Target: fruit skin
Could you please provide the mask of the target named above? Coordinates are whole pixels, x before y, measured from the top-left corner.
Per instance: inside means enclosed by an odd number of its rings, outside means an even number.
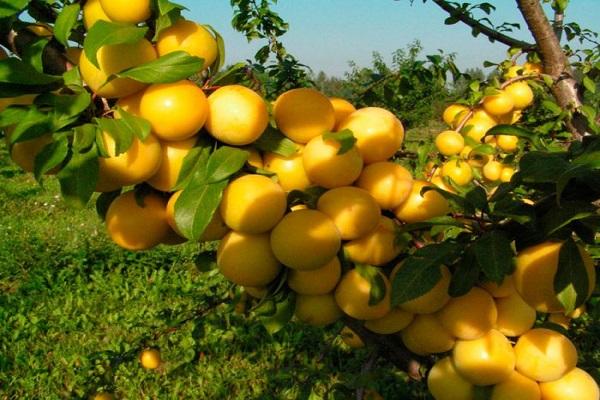
[[[359,238],[346,242],[343,246],[346,257],[354,263],[358,263],[379,266],[383,265],[391,261],[400,254],[403,248],[397,241],[396,234],[397,225],[393,220],[385,216],[381,216],[380,222],[373,231]]]
[[[322,327],[333,323],[340,319],[343,315],[331,293],[326,294],[316,295],[304,295],[300,294],[296,296],[295,316],[299,320],[313,326]]]
[[[330,97],[329,99],[334,109],[335,121],[334,130],[336,130],[346,117],[353,113],[356,109],[350,102],[344,99],[336,97]]]
[[[10,150],[10,156],[13,161],[26,172],[33,172],[34,170],[36,156],[49,144],[53,141],[52,135],[46,134],[33,139],[15,143],[12,146]]]
[[[521,110],[531,105],[534,100],[534,96],[533,92],[527,82],[523,81],[519,81],[508,85],[503,89],[511,98],[513,102],[515,110]]]
[[[112,394],[104,392],[100,392],[102,393],[97,393],[93,398],[93,400],[114,400],[114,396]]]
[[[439,193],[433,190],[428,190],[422,197],[421,190],[425,187],[434,187],[434,185],[428,182],[419,180],[415,180],[409,196],[399,207],[394,210],[394,213],[399,220],[409,223],[414,223],[424,221],[431,218],[447,214],[450,210],[448,201]]]
[[[404,137],[404,129],[402,124],[398,118],[388,110],[377,107],[367,107],[358,110],[348,116],[341,124],[338,130],[350,129],[353,133],[356,140],[356,146],[365,164],[369,164],[380,161],[385,161],[393,156],[402,145]]]
[[[450,357],[445,357],[435,363],[429,372],[427,379],[427,385],[430,392],[435,400],[473,400],[475,397],[475,390],[473,385],[459,374],[454,366]]]
[[[451,350],[455,343],[455,339],[443,326],[435,314],[417,314],[411,323],[401,333],[401,337],[404,344],[411,352],[423,356],[436,353],[442,353]]]
[[[577,360],[577,352],[575,347],[571,341],[565,336],[555,331],[544,328],[537,328],[529,331],[522,335],[518,340],[514,348],[516,356],[516,370],[526,376],[539,382],[548,382],[558,379],[575,367]]]
[[[501,284],[499,285],[495,282],[490,281],[482,283],[480,286],[490,293],[494,298],[500,298],[509,296],[516,292],[514,285],[513,275],[509,275],[505,276]]]
[[[146,369],[155,369],[159,367],[162,363],[161,356],[159,351],[155,349],[146,349],[141,352],[139,357],[142,367]]]
[[[502,170],[500,178],[501,182],[510,182],[512,178],[512,177],[515,173],[516,172],[514,168],[509,166],[504,166]]]
[[[333,291],[341,277],[341,265],[337,255],[324,265],[317,269],[305,271],[290,269],[287,280],[289,288],[300,294],[309,295],[319,295],[328,293]]]
[[[326,140],[320,135],[311,139],[304,148],[302,154],[303,166],[307,176],[310,181],[320,186],[327,188],[333,188],[343,186],[350,185],[360,176],[363,166],[363,161],[358,150],[355,146],[343,154],[337,154],[341,146],[338,141],[331,139]]]
[[[506,336],[513,337],[519,336],[523,334],[533,327],[536,319],[536,310],[527,304],[517,292],[514,292],[508,296],[495,299],[498,315],[496,325],[496,329]]]
[[[215,90],[208,98],[208,112],[205,127],[213,137],[227,144],[238,146],[246,145],[255,141],[260,137],[267,127],[269,120],[268,110],[265,102],[260,95],[250,89],[240,85],[228,85]]]
[[[341,246],[341,237],[333,221],[326,215],[320,211],[308,209],[303,209],[287,213],[271,232],[271,245],[274,253],[278,260],[289,268],[300,270],[313,270],[322,267],[336,255]]]
[[[253,234],[231,231],[222,239],[217,250],[217,264],[221,273],[230,281],[241,286],[265,286],[273,280],[278,274],[281,269],[280,263],[274,256],[270,246],[269,233]]]
[[[116,156],[115,141],[109,133],[103,132],[101,136],[105,149],[108,153],[108,157],[98,157],[99,169],[99,175],[95,190],[99,192],[108,192],[113,191],[123,186],[127,186],[137,184],[149,179],[157,172],[160,167],[162,159],[162,148],[160,143],[152,133],[143,141],[135,136],[132,145],[124,152]]]
[[[373,305],[369,305],[371,286],[370,282],[362,276],[356,269],[352,269],[343,276],[335,291],[335,299],[340,308],[348,315],[353,318],[361,320],[371,320],[381,318],[391,311],[390,296],[391,289],[389,281],[379,270],[378,273],[385,285],[385,295],[379,302]]]
[[[154,175],[147,179],[147,183],[158,190],[167,192],[172,190],[176,183],[183,164],[183,161],[185,157],[194,146],[197,140],[193,137],[186,140],[174,142],[175,141],[165,141],[161,143],[162,154],[160,166]]]
[[[150,0],[100,0],[102,8],[106,14],[112,21],[125,23],[136,24],[147,20],[151,15],[151,4]]]
[[[311,139],[324,133],[332,131],[335,124],[335,111],[330,99],[315,89],[309,88],[298,88],[289,90],[281,94],[276,100],[273,109],[273,115],[277,126],[280,131],[294,142],[301,143],[308,143]]]
[[[451,274],[448,268],[444,265],[440,266],[441,274],[441,278],[431,290],[424,294],[416,298],[400,304],[397,306],[400,308],[407,311],[418,314],[426,314],[433,313],[441,309],[450,299],[448,292],[451,278]],[[403,263],[399,263],[393,269],[390,276],[390,281],[393,282],[397,273],[402,267]]]
[[[495,385],[492,391],[490,400],[513,400],[517,399],[522,400],[541,400],[541,395],[539,386],[537,382],[528,378],[516,371],[513,371],[509,377],[503,381]]]
[[[218,209],[214,213],[209,223],[202,234],[199,239],[201,241],[213,241],[222,239],[230,230],[223,220]],[[167,203],[166,211],[167,213],[167,221],[171,227],[179,236],[183,236],[176,224],[175,217],[175,205],[182,191],[180,190],[172,194]]]
[[[367,329],[375,333],[382,334],[392,334],[400,331],[407,327],[412,321],[414,317],[413,314],[398,308],[394,308],[384,316],[380,318],[366,321],[364,325]]]
[[[485,96],[483,100],[483,107],[490,115],[495,116],[500,116],[510,113],[514,108],[514,104],[512,96],[504,90],[499,90],[497,94]]]
[[[167,29],[161,31],[157,39],[156,45],[159,57],[175,51],[184,51],[193,56],[204,59],[203,69],[210,67],[216,60],[218,53],[218,48],[216,39],[206,28],[192,21],[181,19]]]
[[[125,44],[107,45],[103,46],[98,50],[97,57],[99,68],[92,64],[83,51],[79,62],[79,68],[83,80],[90,88],[95,93],[99,96],[110,98],[118,98],[128,96],[145,88],[147,84],[139,82],[129,78],[116,78],[107,83],[106,82],[109,76],[120,72],[126,69],[133,67],[155,60],[157,55],[151,43],[145,39],[141,39],[140,41],[132,44]]]
[[[110,205],[106,214],[105,222],[108,233],[111,239],[119,246],[129,250],[147,250],[161,243],[167,236],[171,230],[166,217],[166,201],[160,196],[154,193],[151,193],[143,197],[143,207],[137,203],[136,196],[134,191],[129,191],[118,196]]]
[[[83,7],[83,21],[85,29],[89,30],[98,20],[111,21],[107,15],[102,7],[100,0],[87,0]]]
[[[489,181],[494,182],[500,179],[503,168],[502,164],[499,161],[491,160],[486,163],[483,167],[483,176]]]
[[[474,286],[468,293],[462,296],[452,298],[437,314],[441,323],[451,334],[460,339],[469,340],[480,338],[494,327],[497,319],[497,311],[495,303],[492,297],[484,290]]]
[[[540,388],[543,400],[598,400],[600,397],[600,391],[598,385],[591,375],[579,368],[574,368],[559,379],[554,381],[540,383]]]
[[[149,86],[142,95],[140,103],[140,116],[151,123],[153,133],[162,140],[178,141],[188,139],[197,133],[205,124],[208,114],[208,102],[204,93],[196,84],[187,80],[182,80],[174,83],[154,84]]]
[[[442,176],[450,178],[456,185],[463,186],[469,184],[473,179],[473,174],[471,166],[466,162],[456,159],[454,160],[450,160],[443,164],[441,170]]]
[[[307,175],[303,165],[303,159],[302,155],[303,149],[302,145],[295,154],[287,157],[274,153],[266,153],[263,158],[264,162],[264,169],[277,174],[278,181],[279,183],[285,191],[298,190],[303,190],[313,185]]]
[[[454,365],[459,374],[475,385],[485,386],[499,383],[507,379],[511,375],[514,370],[515,362],[515,355],[511,343],[503,334],[496,330],[490,330],[487,334],[480,338],[473,340],[458,340],[455,345],[453,351],[453,359]]]
[[[287,206],[286,194],[280,185],[263,175],[250,174],[239,177],[230,182],[223,192],[220,208],[220,213],[227,226],[234,230],[247,233],[261,233],[269,231],[280,221],[284,214]]]
[[[357,348],[361,348],[365,346],[365,344],[363,341],[353,330],[346,326],[341,329],[340,335],[345,344],[352,348],[356,349]]]
[[[317,209],[331,218],[339,232],[342,240],[350,240],[359,238],[366,235],[375,230],[379,223],[381,218],[381,210],[378,204],[368,192],[363,189],[352,186],[345,186],[328,190],[319,199],[317,203]]]
[[[413,178],[411,172],[397,163],[385,161],[370,164],[364,167],[355,185],[367,191],[377,202],[382,209],[393,209],[401,205],[410,195],[413,184]]]
[[[557,299],[554,290],[554,277],[557,271],[559,254],[562,242],[548,241],[529,247],[520,251],[516,258],[516,268],[513,274],[516,288],[526,302],[538,311],[543,312],[564,312],[564,308]],[[589,288],[587,298],[591,295],[595,286],[596,278],[596,274],[593,262],[588,252],[582,247],[578,246],[580,254],[588,274],[589,284]]]
[[[465,146],[464,137],[458,132],[451,130],[447,130],[442,132],[436,136],[435,143],[437,148],[440,153],[446,156],[451,156],[459,154]]]
[[[462,119],[466,116],[470,109],[467,106],[459,104],[451,104],[444,110],[442,118],[444,122],[452,128],[456,128],[460,123]]]
[[[496,139],[497,139],[497,144],[499,148],[503,151],[507,153],[511,153],[515,152],[518,148],[518,144],[519,140],[518,137],[510,135],[498,135]]]
[[[488,130],[495,126],[496,122],[490,122],[474,118],[469,119],[462,131],[467,136],[471,138],[477,142],[481,142]]]

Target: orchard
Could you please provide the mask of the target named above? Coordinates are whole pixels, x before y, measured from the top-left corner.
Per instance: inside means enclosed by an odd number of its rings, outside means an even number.
[[[475,12],[492,13],[495,7],[488,3],[462,4],[437,0],[416,7],[440,7],[449,14],[446,24],[467,24],[475,33],[507,45],[507,59],[496,64],[489,78],[479,80],[458,71],[450,58],[429,57],[430,64],[378,78],[343,98],[315,85],[307,71],[279,42],[288,27],[266,2],[233,1],[233,26],[251,38],[267,40],[252,62],[224,66],[226,44],[209,22],[185,19],[183,7],[166,0],[129,1],[111,0],[63,1],[19,0],[0,3],[0,123],[10,160],[42,185],[57,180],[64,203],[79,210],[94,204],[108,238],[128,254],[193,246],[195,256],[228,287],[225,301],[233,313],[264,325],[252,334],[275,339],[291,323],[335,332],[345,348],[369,350],[364,376],[377,358],[385,359],[401,385],[423,384],[419,397],[440,400],[599,400],[600,358],[581,351],[577,338],[599,333],[600,308],[597,275],[600,244],[600,128],[598,86],[600,51],[597,33],[562,22],[569,1],[548,1],[556,17],[551,23],[538,0],[516,1],[535,42],[516,41],[507,29],[493,29]],[[444,99],[430,134],[417,140],[403,116],[412,112],[401,100],[446,90],[450,75],[465,88]],[[122,350],[148,375],[166,370],[160,348],[151,341]],[[309,398],[407,398],[360,382],[348,392],[327,391]],[[58,397],[121,399],[117,382],[74,388]],[[0,387],[11,399],[23,392],[0,378]],[[562,34],[587,46],[582,51],[561,43]],[[13,363],[8,356],[0,358],[0,369]],[[140,389],[139,398],[159,398]],[[203,319],[195,315],[181,323]],[[424,80],[430,87],[417,91]]]

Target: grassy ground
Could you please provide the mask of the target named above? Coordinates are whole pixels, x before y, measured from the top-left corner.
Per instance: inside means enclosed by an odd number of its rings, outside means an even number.
[[[369,350],[353,351],[344,346],[337,335],[340,325],[324,330],[292,324],[271,338],[259,323],[232,312],[232,288],[215,272],[201,272],[195,261],[196,246],[161,247],[153,251],[138,253],[127,252],[110,243],[93,208],[75,210],[66,208],[60,199],[56,182],[50,178],[42,189],[32,179],[7,162],[5,148],[0,147],[0,399],[41,399],[86,398],[100,390],[112,392],[122,399],[350,399],[358,385],[370,387],[393,399],[423,398],[422,386],[405,383],[403,375],[381,360],[365,374],[360,371],[369,357]],[[159,348],[166,363],[157,371],[144,371],[137,360],[138,352],[145,347]]]

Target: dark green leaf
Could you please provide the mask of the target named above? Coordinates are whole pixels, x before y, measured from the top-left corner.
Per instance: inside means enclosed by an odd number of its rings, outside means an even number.
[[[520,161],[519,165],[520,175],[523,182],[532,183],[555,183],[562,174],[569,168],[569,164],[565,159],[564,154],[558,153],[537,152],[533,151],[524,155]]]
[[[28,44],[23,52],[21,57],[22,61],[31,66],[39,73],[44,74],[43,58],[44,50],[49,42],[48,38],[37,38]]]
[[[74,133],[72,146],[74,150],[82,152],[87,150],[95,143],[98,129],[97,125],[91,124],[84,124],[76,127],[73,130]]]
[[[538,134],[534,132],[528,130],[514,125],[498,125],[493,127],[486,132],[485,136],[505,135],[516,136],[522,138],[530,142],[534,145],[536,149],[544,149],[544,146],[540,139]]]
[[[192,56],[183,51],[176,51],[165,55],[155,60],[126,70],[115,75],[122,78],[127,77],[143,83],[170,83],[182,80],[200,71],[204,63],[203,59]]]
[[[386,288],[385,281],[381,273],[378,268],[370,265],[358,264],[355,267],[356,271],[366,280],[368,281],[370,286],[369,301],[369,306],[374,306],[381,302],[385,298],[386,294]]]
[[[95,122],[102,131],[108,133],[113,138],[115,143],[114,152],[114,156],[118,156],[126,151],[130,148],[137,133],[126,123],[121,119],[97,118]],[[110,154],[109,149],[104,149]]]
[[[14,143],[35,138],[54,131],[52,116],[49,114],[41,111],[34,107],[27,108],[26,114],[22,115],[23,118],[18,122],[9,136],[10,142]]]
[[[225,70],[218,73],[211,78],[211,84],[218,86],[220,86],[238,83],[240,80],[240,75],[244,74],[248,64],[241,62],[235,64],[231,66]]]
[[[469,248],[465,253],[463,258],[456,264],[455,269],[452,275],[448,291],[449,295],[453,297],[457,297],[462,296],[468,293],[478,281],[480,270],[480,266],[473,253]]]
[[[258,318],[268,332],[272,335],[281,330],[293,317],[295,310],[295,295],[293,291],[289,291],[283,296],[276,296],[276,297],[265,301],[261,307],[271,307],[270,313],[260,313],[260,309],[255,311],[259,314]]]
[[[479,270],[484,274],[487,279],[500,284],[506,275],[512,274],[513,268],[512,260],[514,254],[511,246],[511,242],[507,235],[502,231],[496,230],[485,233],[471,244],[471,250],[474,256],[475,260],[479,266]]]
[[[549,236],[560,229],[574,221],[583,219],[591,216],[596,215],[596,207],[589,203],[580,201],[570,201],[566,202],[561,202],[561,204],[552,208],[542,217],[540,222],[545,235]]]
[[[486,190],[479,186],[477,186],[472,189],[468,190],[464,195],[465,199],[477,209],[485,211],[489,209]]]
[[[184,158],[182,166],[174,190],[179,190],[185,188],[191,182],[200,183],[206,181],[207,172],[206,170],[211,148],[210,143],[202,142],[197,147],[192,148]]]
[[[64,7],[58,16],[54,28],[54,36],[60,43],[66,47],[68,46],[68,42],[71,32],[77,21],[79,15],[80,9],[80,5],[76,3]]]
[[[583,260],[577,245],[571,238],[562,244],[559,254],[558,268],[554,280],[554,289],[558,299],[565,309],[567,314],[584,303],[588,296],[590,283],[588,274]]]
[[[139,27],[129,24],[114,23],[102,20],[99,20],[90,28],[84,42],[84,51],[86,56],[91,63],[99,68],[97,57],[97,53],[100,48],[105,45],[132,44],[142,40],[149,29],[145,27]]]
[[[36,180],[40,181],[42,176],[43,175],[59,165],[64,161],[68,154],[69,148],[69,144],[67,138],[63,136],[47,145],[36,155],[34,163],[34,175]]]
[[[151,126],[150,122],[143,118],[137,116],[128,112],[121,108],[119,108],[118,113],[120,121],[126,126],[126,129],[135,134],[140,140],[145,141],[151,133]]]
[[[341,145],[336,155],[341,155],[351,150],[354,146],[357,140],[354,136],[352,131],[348,129],[343,130],[338,132],[327,132],[322,135],[324,141],[333,140],[337,141]]]
[[[0,3],[0,19],[13,16],[25,9],[31,0],[2,0]]]
[[[115,191],[109,192],[103,192],[97,197],[96,202],[96,211],[102,220],[105,220],[106,214],[110,205],[121,193],[121,189]]]
[[[415,223],[405,224],[400,227],[400,231],[404,232],[408,232],[430,228],[434,226],[447,226],[464,227],[465,224],[451,216],[441,216],[432,218],[426,221],[420,222]]]
[[[181,194],[175,205],[175,217],[176,223],[181,232],[187,239],[194,240],[198,240],[210,222],[221,201],[222,193],[228,183],[226,180],[213,183],[196,184],[186,187]]]
[[[261,136],[254,142],[254,146],[258,149],[267,152],[272,152],[288,158],[297,152],[297,148],[293,141],[284,136],[281,132],[269,126]]]
[[[304,191],[298,190],[293,190],[288,193],[287,200],[288,208],[301,204],[306,206],[311,209],[316,209],[318,200],[322,194],[328,190],[319,186],[314,186],[305,189]]]
[[[458,211],[462,211],[468,214],[475,214],[475,206],[466,199],[456,194],[449,192],[437,187],[433,186],[425,186],[421,191],[421,197],[428,191],[432,190],[437,192],[443,196],[449,203],[452,209]]]
[[[98,175],[99,167],[96,149],[97,148],[93,147],[85,153],[73,152],[67,163],[57,175],[60,183],[61,191],[63,198],[69,205],[77,207],[84,207],[91,197],[94,192]]]
[[[172,9],[165,14],[160,14],[156,20],[156,27],[154,36],[153,41],[157,40],[161,32],[175,24],[181,17],[181,9]]]
[[[239,171],[244,165],[249,155],[247,151],[232,147],[227,146],[223,146],[210,155],[206,168],[206,178],[208,183],[218,182],[228,178]]]
[[[506,196],[493,203],[493,217],[508,218],[520,224],[524,224],[529,223],[535,220],[536,216],[534,207],[519,200]]]

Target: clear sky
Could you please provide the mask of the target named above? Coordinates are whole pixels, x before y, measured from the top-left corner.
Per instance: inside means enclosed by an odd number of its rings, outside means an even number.
[[[448,26],[443,23],[448,15],[430,1],[425,4],[420,0],[414,0],[414,5],[410,6],[410,0],[279,0],[274,9],[289,25],[289,30],[281,39],[290,53],[317,72],[322,70],[329,75],[340,76],[350,70],[349,61],[353,61],[359,66],[369,66],[375,50],[389,61],[394,50],[401,48],[418,39],[424,47],[424,54],[434,54],[440,48],[446,53],[456,53],[458,66],[462,69],[470,67],[482,67],[483,60],[498,61],[503,59],[506,49],[504,45],[491,43],[484,37],[472,38],[470,28],[460,23]],[[187,18],[211,25],[223,35],[226,47],[226,62],[231,63],[251,58],[262,43],[248,43],[242,35],[231,28],[232,9],[228,0],[180,0],[176,1],[190,9],[184,13]],[[566,22],[575,21],[582,27],[600,31],[600,0],[571,0],[566,16]],[[531,38],[514,0],[487,0],[497,6],[497,10],[493,15],[493,22],[521,22],[522,30],[511,35],[531,42]]]

